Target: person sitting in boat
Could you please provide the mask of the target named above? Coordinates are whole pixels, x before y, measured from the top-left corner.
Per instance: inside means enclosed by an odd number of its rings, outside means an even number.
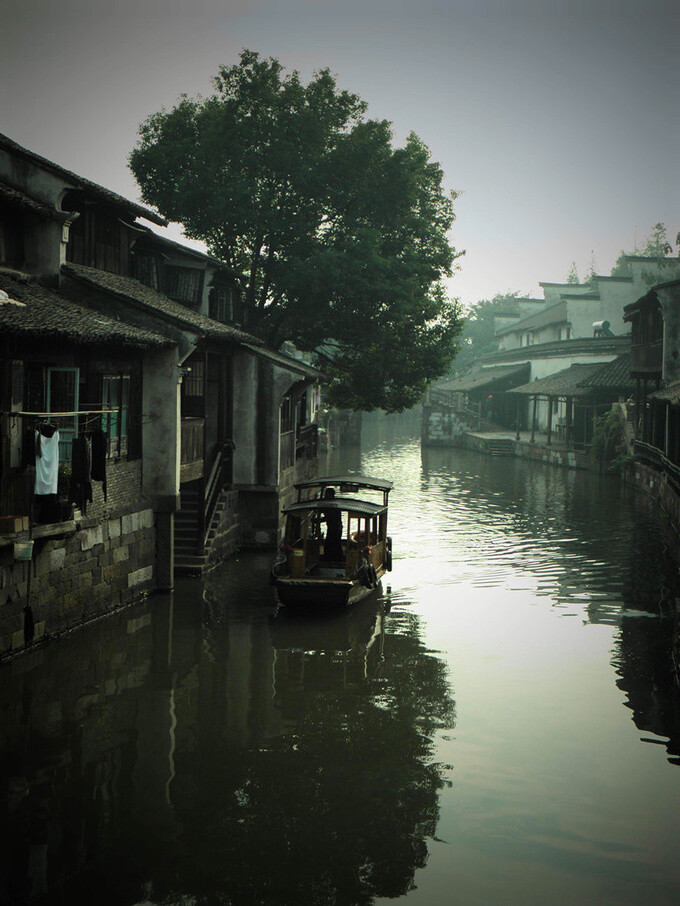
[[[341,542],[343,529],[341,511],[335,508],[330,508],[326,510],[322,510],[321,522],[325,522],[327,527],[324,542],[324,560],[334,562],[343,561],[345,557]],[[326,488],[324,495],[324,499],[329,500],[335,500],[335,492],[334,488]]]

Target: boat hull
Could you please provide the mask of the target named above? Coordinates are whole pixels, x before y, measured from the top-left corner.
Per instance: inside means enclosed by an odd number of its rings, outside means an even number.
[[[330,580],[319,580],[303,578],[296,579],[288,578],[273,578],[273,584],[275,585],[280,602],[286,606],[322,610],[326,610],[347,607],[363,600],[380,589],[380,582],[374,587],[367,587],[356,581]]]

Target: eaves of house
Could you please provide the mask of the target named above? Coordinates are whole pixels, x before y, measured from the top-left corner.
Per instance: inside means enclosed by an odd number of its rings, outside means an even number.
[[[13,156],[28,161],[36,166],[61,178],[77,187],[88,191],[102,201],[123,208],[137,216],[162,226],[166,226],[168,221],[158,213],[136,202],[130,200],[45,158],[21,146],[6,135],[0,133],[0,150],[4,150]]]
[[[542,328],[552,324],[557,324],[564,323],[567,318],[567,306],[565,302],[559,302],[538,312],[529,315],[520,321],[518,321],[498,331],[495,336],[503,336],[528,330],[533,330]]]
[[[172,341],[166,337],[147,329],[135,326],[87,308],[54,290],[41,285],[36,278],[5,270],[0,270],[0,331],[4,337],[19,337],[57,341],[64,341],[78,345],[117,345],[143,349],[173,346]]]
[[[62,273],[87,286],[110,295],[121,301],[144,311],[149,315],[213,340],[247,345],[256,347],[263,345],[261,340],[243,330],[215,320],[172,300],[163,294],[133,278],[70,263],[62,265]]]
[[[592,337],[558,341],[521,347],[515,349],[496,352],[480,358],[478,364],[485,365],[506,363],[545,358],[556,358],[575,355],[619,355],[630,349],[630,336],[624,336],[600,338]]]

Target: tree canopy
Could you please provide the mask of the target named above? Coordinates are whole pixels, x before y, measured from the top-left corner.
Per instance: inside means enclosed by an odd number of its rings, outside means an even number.
[[[389,122],[366,118],[366,104],[357,95],[339,90],[329,70],[318,71],[305,85],[296,71],[285,75],[279,61],[245,50],[236,65],[222,66],[213,82],[214,93],[205,99],[182,96],[173,110],[154,113],[140,126],[138,143],[130,156],[130,166],[140,185],[143,199],[169,219],[183,223],[187,236],[205,241],[212,254],[241,274],[250,327],[274,348],[289,340],[302,350],[313,351],[320,367],[332,378],[330,401],[347,408],[399,410],[416,403],[429,382],[447,371],[462,321],[458,304],[446,298],[442,280],[451,275],[457,254],[446,236],[454,221],[453,194],[442,189],[443,173],[421,140],[411,132],[402,147],[395,147]]]
[[[630,276],[631,271],[629,262],[625,260],[627,255],[662,258],[672,254],[673,248],[667,237],[667,230],[664,223],[659,222],[653,226],[648,237],[644,241],[640,248],[636,248],[632,251],[621,251],[611,271],[611,276]],[[680,233],[676,239],[680,244]]]
[[[482,356],[496,352],[498,348],[498,341],[496,337],[497,318],[504,316],[516,317],[519,312],[518,298],[520,293],[515,291],[496,295],[491,299],[482,299],[470,306],[459,341],[459,350],[455,359],[455,371],[460,373],[466,370],[478,359]]]

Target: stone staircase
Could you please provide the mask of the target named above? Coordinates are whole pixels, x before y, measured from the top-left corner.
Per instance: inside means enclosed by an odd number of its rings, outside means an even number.
[[[223,488],[217,499],[206,534],[205,544],[200,537],[200,507],[203,506],[201,482],[183,485],[180,490],[181,508],[175,515],[174,546],[175,571],[190,574],[202,573],[208,566],[212,544],[225,509],[225,500],[228,489]]]
[[[508,438],[489,438],[485,440],[485,450],[488,455],[495,456],[512,456],[515,452],[515,441]]]

